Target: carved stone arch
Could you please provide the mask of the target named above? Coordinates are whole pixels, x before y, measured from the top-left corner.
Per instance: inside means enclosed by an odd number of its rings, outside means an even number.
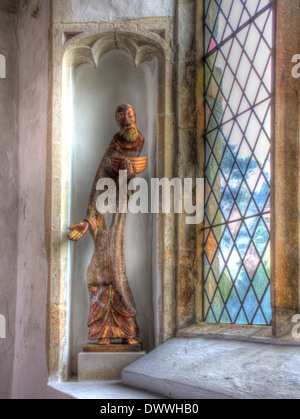
[[[98,67],[99,62],[105,53],[114,50],[121,50],[126,52],[132,56],[134,64],[137,67],[142,63],[155,57],[163,61],[165,60],[165,53],[161,41],[158,43],[156,38],[160,38],[156,35],[152,34],[148,37],[135,33],[110,31],[100,34],[89,36],[85,34],[84,38],[78,39],[80,37],[77,36],[67,43],[64,57],[65,64],[75,68],[79,65],[87,63],[92,64]]]

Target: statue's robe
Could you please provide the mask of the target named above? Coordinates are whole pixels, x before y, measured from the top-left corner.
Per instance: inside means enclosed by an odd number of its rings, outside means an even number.
[[[99,214],[96,207],[96,203],[101,191],[96,190],[97,181],[102,178],[112,178],[118,187],[118,174],[112,169],[111,156],[138,157],[144,144],[144,137],[140,133],[138,139],[133,143],[126,142],[116,133],[106,152],[97,171],[91,192],[89,205],[86,218],[90,225],[90,230],[95,243],[95,250],[87,272],[87,281],[90,295],[89,336],[89,340],[99,340],[105,338],[117,339],[122,338],[139,338],[139,331],[136,320],[137,312],[126,274],[124,241],[126,214],[119,213],[119,191],[117,186],[117,213],[113,214],[111,226],[107,225],[107,215]]]

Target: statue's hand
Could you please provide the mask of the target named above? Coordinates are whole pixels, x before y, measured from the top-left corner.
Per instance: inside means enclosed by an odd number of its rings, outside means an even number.
[[[134,166],[130,160],[124,159],[121,164],[120,169],[121,170],[126,170],[127,172],[127,177],[128,181],[130,181],[136,177],[136,171]]]
[[[69,240],[76,241],[80,240],[86,233],[87,232],[89,228],[89,224],[87,221],[83,221],[83,222],[78,223],[68,228],[72,231],[70,232],[68,236]]]

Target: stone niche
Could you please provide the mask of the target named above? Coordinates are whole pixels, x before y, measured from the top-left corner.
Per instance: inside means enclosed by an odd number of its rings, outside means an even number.
[[[79,222],[85,215],[92,183],[99,164],[111,139],[118,129],[114,116],[117,104],[130,103],[136,108],[138,128],[146,140],[142,154],[149,157],[149,166],[142,176],[150,183],[150,179],[155,177],[156,160],[156,143],[158,132],[157,122],[158,90],[158,64],[155,58],[139,64],[140,56],[134,62],[132,54],[126,50],[124,42],[124,48],[110,49],[105,54],[95,57],[97,64],[86,63],[72,68],[71,82],[72,98],[72,140],[71,173],[70,218],[71,223]],[[126,221],[125,244],[127,273],[139,315],[137,319],[145,349],[153,350],[154,340],[152,294],[152,239],[153,222],[151,214],[141,214],[133,215],[129,213]],[[75,244],[70,244],[71,312],[71,338],[72,372],[76,373],[77,356],[88,337],[87,318],[89,311],[89,300],[85,278],[87,269],[93,252],[94,245],[91,236],[88,241],[86,238]],[[113,37],[108,34],[106,42],[112,42],[111,47],[116,46]],[[105,41],[100,38],[101,50]],[[100,51],[96,46],[96,55]]]
[[[148,168],[142,176],[148,181],[152,178],[167,175],[164,150],[172,148],[173,139],[172,122],[173,110],[167,107],[172,94],[173,67],[170,52],[172,51],[167,22],[161,19],[159,27],[144,20],[142,29],[132,21],[126,28],[107,24],[71,25],[59,25],[54,32],[53,41],[54,66],[53,73],[52,168],[52,197],[49,313],[48,362],[51,381],[64,380],[77,372],[77,357],[88,340],[88,327],[89,299],[86,282],[86,271],[92,255],[94,245],[91,237],[87,236],[77,243],[67,243],[67,227],[85,218],[91,187],[97,168],[112,137],[119,130],[114,116],[116,107],[123,103],[130,103],[136,110],[138,128],[146,140],[142,155],[147,156],[149,161]],[[159,282],[164,264],[164,219],[161,215],[141,214],[133,215],[129,213],[126,221],[125,244],[127,274],[139,314],[137,319],[145,351],[153,350],[160,334],[159,308],[161,292]]]

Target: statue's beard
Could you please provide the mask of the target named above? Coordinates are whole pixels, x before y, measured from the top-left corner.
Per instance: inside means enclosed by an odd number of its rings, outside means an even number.
[[[121,133],[123,137],[127,142],[131,142],[132,143],[136,141],[138,137],[138,133],[137,129],[135,125],[130,125],[132,126],[126,127],[124,128]]]

